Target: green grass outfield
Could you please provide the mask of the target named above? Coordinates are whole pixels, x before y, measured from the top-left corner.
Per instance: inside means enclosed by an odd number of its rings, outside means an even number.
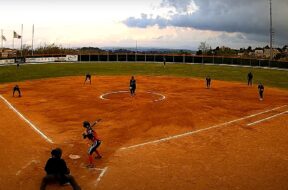
[[[88,72],[93,75],[126,75],[130,76],[134,74],[137,78],[137,75],[162,76],[192,77],[199,78],[205,78],[208,74],[212,79],[228,81],[236,81],[246,83],[247,79],[247,72],[252,71],[254,75],[254,83],[262,82],[266,86],[288,89],[288,71],[282,70],[275,70],[256,68],[222,66],[216,65],[186,64],[167,64],[164,69],[162,63],[125,63],[117,62],[119,63],[101,62],[88,63],[61,63],[47,64],[21,65],[18,70],[15,65],[0,67],[0,83],[14,82],[35,79],[68,76],[84,76]]]

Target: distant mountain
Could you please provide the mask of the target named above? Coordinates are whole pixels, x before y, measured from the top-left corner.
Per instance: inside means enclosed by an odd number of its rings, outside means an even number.
[[[108,51],[117,52],[134,52],[157,53],[184,53],[188,54],[190,53],[192,54],[196,53],[196,51],[185,49],[175,49],[163,48],[145,47],[138,47],[137,49],[134,47],[102,47],[101,49]]]

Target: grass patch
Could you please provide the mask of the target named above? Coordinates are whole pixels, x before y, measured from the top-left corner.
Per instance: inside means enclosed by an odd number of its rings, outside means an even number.
[[[133,63],[97,62],[95,63],[61,63],[47,64],[21,65],[19,69],[14,66],[10,66],[0,67],[0,83],[12,82],[45,78],[50,78],[66,76],[83,76],[87,73],[94,75],[135,75],[164,76],[191,77],[202,78],[204,79],[208,74],[212,79],[228,81],[236,81],[246,83],[247,79],[247,72],[252,71],[254,75],[254,83],[262,82],[266,86],[288,89],[288,71],[271,70],[267,69],[252,68],[234,67],[213,65],[189,64],[167,64],[164,69],[162,64],[150,63]]]

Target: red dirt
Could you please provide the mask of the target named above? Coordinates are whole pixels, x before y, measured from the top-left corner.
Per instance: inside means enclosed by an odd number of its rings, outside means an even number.
[[[52,149],[60,146],[63,150],[63,156],[76,179],[84,190],[101,189],[105,190],[112,189],[221,189],[288,189],[287,175],[288,163],[288,152],[287,113],[250,127],[245,124],[286,111],[287,107],[231,124],[225,127],[200,132],[196,134],[151,145],[125,150],[118,150],[123,147],[151,141],[191,131],[202,129],[287,104],[288,100],[288,91],[271,88],[265,88],[264,101],[259,101],[256,86],[248,87],[244,84],[218,81],[212,81],[212,88],[206,90],[204,80],[188,78],[158,77],[136,76],[137,84],[136,96],[132,97],[127,93],[113,94],[106,96],[111,100],[103,100],[98,97],[104,93],[120,90],[127,90],[130,76],[111,77],[92,77],[92,85],[83,85],[84,77],[71,77],[37,80],[18,83],[23,93],[21,98],[11,96],[14,83],[0,85],[0,94],[4,97],[44,133],[56,143],[51,144],[43,139],[11,110],[7,106],[1,99],[0,103],[1,149],[0,164],[1,168],[0,177],[0,189],[15,189],[34,190],[38,189],[42,178],[45,174],[43,169]],[[87,141],[82,139],[82,124],[84,120],[92,121],[101,117],[102,121],[96,129],[103,142],[99,149],[103,156],[102,160],[95,160],[96,166],[100,168],[109,167],[96,188],[95,183],[100,172],[82,168],[87,162]],[[157,102],[152,101],[159,97],[145,92],[154,91],[166,96],[165,100]],[[72,189],[69,187],[61,187],[54,184],[46,189]],[[69,159],[69,154],[76,154],[82,157],[78,160]]]

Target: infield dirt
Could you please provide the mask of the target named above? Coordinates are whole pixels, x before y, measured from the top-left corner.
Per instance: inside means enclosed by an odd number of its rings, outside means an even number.
[[[104,93],[115,91],[128,90],[130,76],[92,76],[92,84],[83,84],[85,77],[68,77],[27,81],[18,83],[23,94],[22,98],[12,97],[12,88],[17,83],[9,83],[0,85],[0,94],[47,136],[53,140],[53,144],[49,143],[37,133],[25,122],[21,119],[1,100],[0,105],[1,149],[0,160],[0,189],[7,190],[20,189],[34,190],[38,189],[42,178],[45,174],[44,167],[52,148],[59,147],[63,149],[63,157],[66,161],[73,175],[84,190],[100,189],[104,190],[127,189],[191,189],[195,190],[224,189],[262,190],[273,189],[288,189],[288,152],[288,117],[286,113],[248,128],[247,124],[288,110],[288,91],[265,87],[264,101],[259,101],[257,86],[250,87],[242,83],[217,81],[212,80],[212,89],[205,89],[205,80],[189,78],[136,76],[137,83],[136,96],[132,97],[127,93],[118,93],[106,95],[107,101],[99,98]],[[104,158],[94,161],[97,168],[108,168],[98,184],[96,180],[102,172],[85,168],[87,161],[88,140],[82,139],[83,128],[81,123],[86,120],[93,121],[99,118],[103,120],[95,128],[103,142],[99,149]],[[210,130],[185,137],[125,150],[120,150],[121,148],[152,141],[171,136],[206,128],[274,108],[281,106],[281,108],[215,129]],[[155,102],[159,95],[147,93],[151,91],[165,95],[166,99]],[[47,186],[47,189],[72,189],[68,186],[62,187],[57,185]],[[80,159],[73,160],[69,158],[69,154],[80,155]]]

